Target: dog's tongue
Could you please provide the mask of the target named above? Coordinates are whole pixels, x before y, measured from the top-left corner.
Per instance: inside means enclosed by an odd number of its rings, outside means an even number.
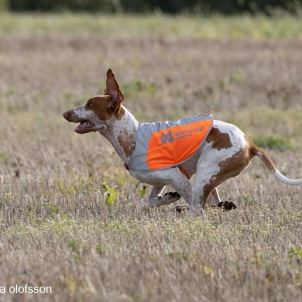
[[[83,133],[85,132],[87,128],[89,128],[93,126],[93,124],[88,121],[84,121],[86,122],[80,123],[81,124],[77,126],[74,131],[78,133]]]

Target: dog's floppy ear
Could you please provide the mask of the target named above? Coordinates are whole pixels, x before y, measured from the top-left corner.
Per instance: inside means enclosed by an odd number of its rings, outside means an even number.
[[[121,103],[124,99],[123,95],[120,90],[119,87],[119,86],[111,69],[110,68],[107,72],[106,89],[105,87],[104,94],[107,95],[111,96],[112,100],[109,107],[113,110],[116,111]]]

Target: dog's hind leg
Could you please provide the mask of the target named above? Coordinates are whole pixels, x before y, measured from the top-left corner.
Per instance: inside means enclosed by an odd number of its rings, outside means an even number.
[[[223,152],[216,152],[210,159],[211,152],[214,152],[209,148],[208,153],[204,153],[200,158],[198,162],[198,167],[195,178],[193,195],[190,210],[191,213],[197,213],[204,214],[204,209],[211,193],[214,190],[222,183],[226,180],[233,177],[237,176],[248,166],[250,159],[248,155],[248,149],[243,149],[236,152],[231,156],[226,157]],[[223,206],[224,209],[228,210],[228,208]]]
[[[212,207],[216,207],[221,208],[225,211],[230,211],[228,210],[236,209],[237,207],[235,203],[231,201],[221,201],[217,188],[215,188],[211,193],[208,199],[208,203],[207,201],[208,206]]]
[[[220,206],[224,204],[223,201],[222,203],[217,188],[215,188],[211,193],[208,199],[208,205],[211,207],[222,207]],[[176,211],[180,213],[184,211],[186,211],[190,209],[190,206],[188,205],[179,205],[176,207]]]
[[[235,203],[231,201],[225,200],[227,201],[221,201],[220,197],[218,193],[218,189],[216,188],[215,188],[210,195],[208,201],[208,206],[213,207],[213,208],[216,207],[223,209],[224,211],[228,211],[236,209],[237,207]]]
[[[218,191],[218,190],[216,187],[212,192],[209,197],[208,204],[210,206],[217,206],[221,201]]]

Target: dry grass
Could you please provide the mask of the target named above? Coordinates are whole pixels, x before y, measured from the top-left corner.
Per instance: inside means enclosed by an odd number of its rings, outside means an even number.
[[[221,39],[200,39],[191,34],[175,37],[172,32],[125,35],[112,26],[112,31],[96,33],[90,30],[60,33],[51,30],[39,35],[20,30],[0,34],[0,60],[1,70],[0,93],[1,142],[0,149],[0,263],[1,267],[0,286],[20,285],[52,286],[52,294],[0,294],[0,301],[242,301],[296,301],[300,299],[302,288],[302,243],[301,188],[280,185],[257,159],[239,178],[230,180],[220,188],[222,198],[234,201],[240,208],[227,214],[209,208],[206,219],[192,218],[186,214],[176,215],[173,205],[158,209],[148,209],[135,186],[137,182],[129,177],[109,144],[97,134],[79,136],[72,131],[74,126],[62,119],[62,113],[103,89],[106,69],[113,69],[126,96],[125,105],[142,121],[172,119],[212,109],[215,118],[236,122],[251,138],[275,136],[288,140],[296,149],[288,148],[284,151],[267,150],[280,170],[290,177],[302,177],[302,120],[301,81],[302,77],[301,40],[257,40],[225,38]],[[103,181],[114,187],[119,193],[114,207],[106,207],[102,187]]]

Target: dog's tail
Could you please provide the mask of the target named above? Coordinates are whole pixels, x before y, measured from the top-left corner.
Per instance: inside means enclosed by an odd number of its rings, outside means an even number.
[[[257,156],[263,161],[266,166],[272,173],[275,177],[276,179],[283,183],[290,185],[301,185],[302,183],[302,179],[291,179],[286,177],[279,171],[278,170],[270,158],[265,152],[264,150],[254,144],[252,144],[251,149],[253,155]]]

